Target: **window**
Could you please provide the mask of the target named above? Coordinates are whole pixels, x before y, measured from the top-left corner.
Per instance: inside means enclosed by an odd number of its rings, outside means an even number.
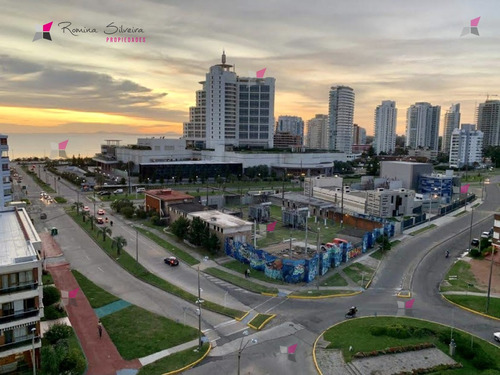
[[[260,105],[262,109],[263,108],[269,108],[269,102],[267,101],[261,101]]]
[[[269,94],[261,94],[261,100],[269,100]]]
[[[260,96],[260,94],[258,93],[251,93],[250,96],[250,100],[259,100]]]
[[[270,92],[270,86],[268,85],[263,85],[259,86],[261,87],[261,92]]]
[[[259,86],[257,85],[252,86],[250,88],[250,92],[254,93],[255,92],[259,92]]]

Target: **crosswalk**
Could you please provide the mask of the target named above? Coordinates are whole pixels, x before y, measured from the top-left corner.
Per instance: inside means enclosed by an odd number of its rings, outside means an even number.
[[[219,279],[210,275],[205,275],[206,278],[215,284],[226,289],[228,289],[239,292],[244,293],[253,293],[249,291],[241,288],[235,285]]]

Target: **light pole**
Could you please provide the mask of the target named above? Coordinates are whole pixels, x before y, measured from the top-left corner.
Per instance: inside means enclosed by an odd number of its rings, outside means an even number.
[[[473,246],[471,245],[472,237],[472,233],[473,217],[473,208],[471,205],[471,218],[469,234],[469,250],[470,248],[471,250],[470,246]]]
[[[250,343],[255,344],[259,341],[256,339],[252,339],[246,342],[246,343],[243,347],[243,337],[240,343],[240,347],[238,351],[238,375],[240,375],[240,369],[241,355],[243,351],[247,346]]]
[[[490,297],[491,287],[492,277],[493,261],[495,250],[496,245],[494,244],[492,244],[491,260],[490,265],[490,269],[488,287],[487,300],[486,309],[486,313],[488,313],[490,301]]]
[[[33,375],[36,375],[36,363],[35,348],[34,344],[35,338],[36,329],[34,326],[31,330],[32,334],[32,361],[33,371]]]
[[[317,290],[319,290],[319,283],[320,273],[319,268],[320,264],[319,257],[320,239],[320,227],[318,227],[317,230],[317,244],[316,253],[318,257],[317,268]]]
[[[196,302],[198,306],[197,315],[198,313],[199,337],[199,341],[198,350],[201,350],[202,344],[202,340],[201,321],[201,304],[203,301],[201,300],[201,296],[200,277],[200,270],[198,265],[198,298]]]
[[[138,230],[136,227],[136,261],[138,264]]]
[[[344,185],[343,176],[342,179],[342,183],[341,200],[341,213],[340,228],[343,229],[344,210],[343,199],[344,201]]]

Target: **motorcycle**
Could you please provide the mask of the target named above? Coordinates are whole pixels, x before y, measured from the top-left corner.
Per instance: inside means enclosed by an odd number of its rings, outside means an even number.
[[[449,258],[449,251],[446,251],[445,256],[445,258]]]
[[[350,319],[348,318],[353,318],[355,317],[358,310],[356,309],[358,308],[352,308],[345,314],[345,318]]]

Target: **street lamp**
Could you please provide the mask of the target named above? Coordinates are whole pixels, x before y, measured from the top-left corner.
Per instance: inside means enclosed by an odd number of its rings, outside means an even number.
[[[198,306],[197,313],[198,317],[199,333],[199,341],[198,350],[201,350],[202,344],[202,340],[201,321],[201,305],[203,301],[202,299],[201,301],[201,290],[202,292],[200,285],[200,269],[198,265],[198,297],[196,303]]]
[[[491,287],[492,277],[493,261],[495,250],[496,245],[492,243],[492,249],[491,256],[490,269],[488,287],[487,299],[486,310],[486,314],[488,313],[490,302],[490,297]]]
[[[36,329],[34,326],[31,330],[32,334],[32,361],[33,371],[33,375],[36,375],[36,365],[35,348],[34,344],[35,342],[35,337]]]
[[[247,346],[250,343],[254,344],[258,343],[258,340],[254,338],[246,342],[246,343],[243,347],[243,338],[242,338],[238,352],[238,375],[240,375],[240,367],[241,355],[243,351]]]

